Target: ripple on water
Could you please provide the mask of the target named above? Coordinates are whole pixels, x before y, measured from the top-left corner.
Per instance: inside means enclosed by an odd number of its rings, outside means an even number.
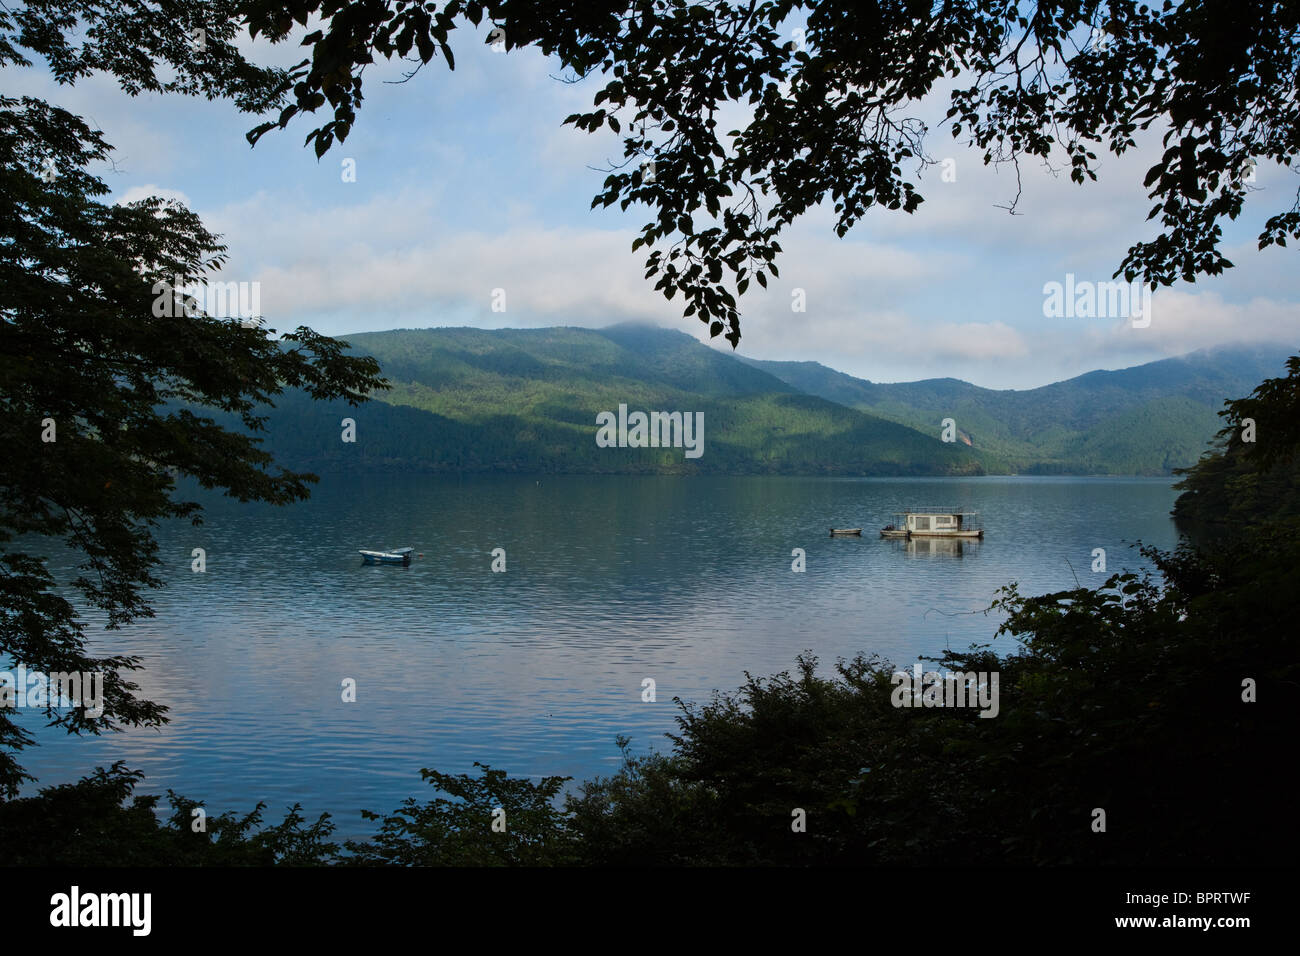
[[[1028,594],[1097,582],[1089,570],[1092,548],[1106,547],[1109,570],[1142,564],[1125,541],[1172,546],[1171,487],[1164,481],[1018,478],[961,480],[679,479],[586,478],[441,480],[395,477],[358,485],[327,475],[309,503],[281,509],[213,501],[201,529],[179,524],[160,533],[168,587],[156,595],[157,617],[95,636],[96,651],[138,653],[146,666],[135,678],[149,697],[173,708],[170,726],[74,740],[27,722],[42,744],[23,759],[44,785],[68,780],[119,758],[146,772],[149,793],[173,788],[221,811],[268,801],[270,819],[291,802],[337,814],[344,836],[360,833],[359,809],[394,810],[405,796],[431,796],[418,771],[470,772],[476,760],[520,775],[589,778],[617,769],[616,734],[632,736],[634,750],[665,749],[678,711],[671,699],[704,700],[714,688],[735,689],[745,677],[790,669],[798,653],[810,648],[827,664],[863,651],[901,662],[990,639],[999,621],[981,614],[997,588],[1015,579]],[[941,499],[983,512],[989,537],[959,554],[926,553],[871,536],[899,507]],[[362,566],[356,548],[408,545],[426,554],[407,568]],[[830,538],[830,524],[864,527],[863,538]],[[207,573],[189,572],[193,547],[207,550]],[[495,547],[507,549],[507,573],[488,570]],[[805,549],[807,572],[791,572],[792,549]],[[341,701],[343,679],[356,679],[356,703]],[[642,680],[656,681],[656,703],[642,702]]]

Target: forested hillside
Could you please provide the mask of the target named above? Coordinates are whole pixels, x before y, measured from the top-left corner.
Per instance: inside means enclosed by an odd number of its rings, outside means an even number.
[[[356,470],[386,467],[428,471],[713,474],[945,475],[983,473],[986,462],[968,448],[802,392],[682,333],[639,326],[619,326],[607,329],[554,328],[529,330],[423,329],[361,334],[348,337],[354,352],[375,356],[393,388],[358,410],[287,394],[271,415],[267,445],[279,457],[299,467]],[[703,454],[687,459],[682,448],[604,448],[596,446],[596,415],[616,411],[621,403],[630,410],[704,413]],[[356,442],[342,442],[340,422],[348,416],[356,420]]]
[[[909,475],[954,475],[987,473],[1168,474],[1197,460],[1220,425],[1217,414],[1226,398],[1244,393],[1283,367],[1284,349],[1238,349],[1196,354],[1117,371],[1098,371],[1033,390],[990,390],[950,378],[892,385],[867,382],[814,363],[754,362],[702,344],[683,332],[624,324],[604,329],[566,328],[481,330],[469,328],[399,330],[348,336],[353,352],[376,357],[393,388],[357,410],[286,395],[272,415],[267,446],[296,467],[356,470],[384,467],[437,472]],[[621,403],[630,411],[704,413],[704,454],[689,459],[680,448],[601,448],[596,444],[597,414],[617,411]],[[941,420],[954,418],[959,441],[940,442]],[[341,442],[341,420],[355,418],[357,442]]]
[[[1263,379],[1281,373],[1288,351],[1282,346],[1209,350],[1116,371],[1095,371],[1068,380],[1029,390],[990,390],[951,378],[888,385],[859,379],[813,362],[744,361],[803,391],[930,433],[938,433],[942,418],[953,417],[961,435],[991,463],[999,462],[1021,473],[1162,474],[1194,464],[1220,426],[1217,414],[1228,397],[1247,393]]]
[[[1194,467],[1182,471],[1183,479],[1177,486],[1183,492],[1175,503],[1174,516],[1187,533],[1235,539],[1254,533],[1293,534],[1300,522],[1300,430],[1300,356],[1292,356],[1287,362],[1288,377],[1270,379],[1258,385],[1249,395],[1231,400],[1221,415],[1225,423],[1213,447]]]

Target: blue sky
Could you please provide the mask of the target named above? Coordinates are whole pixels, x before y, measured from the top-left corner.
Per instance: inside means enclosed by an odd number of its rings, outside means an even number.
[[[367,70],[365,102],[350,138],[319,161],[303,143],[310,117],[268,134],[251,150],[243,135],[256,121],[226,103],[157,96],[128,97],[102,76],[60,89],[40,69],[6,76],[9,94],[36,94],[92,119],[117,148],[116,169],[101,171],[118,202],[151,193],[182,197],[231,247],[224,280],[259,281],[266,322],[281,331],[305,324],[331,335],[401,327],[603,325],[632,319],[680,329],[707,341],[706,330],[643,280],[644,250],[629,251],[646,210],[588,209],[606,174],[596,168],[622,157],[621,140],[608,130],[592,135],[561,126],[564,116],[587,108],[601,81],[560,82],[558,64],[529,49],[494,54],[468,26],[453,33],[456,71],[436,60],[405,84],[396,64]],[[1300,290],[1292,249],[1256,250],[1254,239],[1264,218],[1291,206],[1297,186],[1293,171],[1262,167],[1244,216],[1226,230],[1225,254],[1239,266],[1222,276],[1155,292],[1150,327],[1136,329],[1125,318],[1046,318],[1043,285],[1073,273],[1078,281],[1107,281],[1132,241],[1152,236],[1141,178],[1160,150],[1156,140],[1131,157],[1103,156],[1099,182],[1080,187],[1031,163],[1023,166],[1024,191],[1016,217],[996,207],[1015,195],[1014,171],[984,167],[981,156],[948,137],[938,96],[917,113],[931,122],[928,153],[953,160],[953,183],[931,168],[919,184],[926,201],[914,216],[874,209],[842,240],[834,237],[830,208],[817,209],[782,238],[781,278],[742,297],[742,354],[760,358],[816,361],[879,382],[953,375],[989,387],[1031,387],[1097,368],[1119,368],[1200,348],[1240,342],[1297,342]],[[301,56],[296,47],[249,44],[263,61],[290,62]],[[506,290],[506,312],[491,312],[492,291]],[[807,312],[791,312],[793,289],[804,289]],[[356,160],[356,182],[341,177],[342,160]]]

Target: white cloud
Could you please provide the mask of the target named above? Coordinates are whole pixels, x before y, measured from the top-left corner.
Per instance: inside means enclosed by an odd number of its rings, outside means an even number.
[[[986,323],[970,322],[961,324],[942,323],[932,329],[922,343],[937,357],[967,361],[996,362],[1011,358],[1020,359],[1028,356],[1030,351],[1024,337],[1020,332],[1001,322]]]
[[[486,29],[453,33],[458,65],[452,74],[439,59],[402,85],[398,63],[367,72],[367,101],[351,137],[319,163],[300,146],[309,118],[249,150],[242,135],[252,122],[228,104],[152,96],[128,98],[103,76],[58,89],[42,70],[5,72],[17,91],[43,95],[101,123],[124,172],[104,175],[121,202],[152,193],[184,200],[230,245],[229,279],[262,281],[264,311],[278,329],[307,323],[327,333],[437,324],[513,325],[604,324],[628,319],[656,322],[707,339],[705,326],[681,315],[682,300],[666,301],[643,276],[644,252],[631,253],[630,242],[650,213],[644,208],[587,210],[604,176],[585,167],[622,159],[621,138],[608,132],[591,136],[560,125],[565,114],[589,109],[600,75],[574,85],[556,82],[557,64],[533,49],[493,55],[482,43]],[[1300,331],[1300,286],[1291,249],[1255,250],[1253,236],[1265,216],[1290,205],[1296,182],[1286,170],[1263,168],[1244,216],[1227,226],[1225,252],[1239,267],[1196,284],[1157,291],[1152,326],[1144,330],[1104,320],[1045,320],[1041,313],[1041,285],[1067,273],[1107,280],[1131,243],[1154,234],[1141,178],[1161,147],[1148,141],[1126,158],[1103,154],[1098,182],[1080,186],[1030,160],[1022,165],[1020,216],[995,208],[1017,192],[1014,170],[984,166],[980,153],[954,141],[941,121],[944,99],[936,93],[914,111],[930,121],[929,154],[956,159],[956,182],[944,182],[937,166],[918,184],[927,200],[915,215],[874,208],[843,241],[833,236],[833,211],[823,203],[781,238],[780,277],[742,298],[743,352],[767,359],[812,359],[879,381],[954,374],[987,385],[1034,385],[1101,366],[1114,367],[1219,344],[1295,339]],[[344,155],[358,158],[358,181],[341,186],[337,164]],[[743,122],[747,108],[734,106],[720,121],[724,130]],[[506,289],[508,312],[489,311],[493,288]],[[271,58],[285,63],[306,51],[285,44]],[[807,313],[791,312],[791,290],[807,294]]]
[[[157,197],[167,200],[179,202],[191,208],[191,200],[185,193],[179,190],[152,184],[138,186],[130,187],[115,200],[116,204],[126,204],[152,197]]]
[[[235,252],[227,276],[261,281],[264,309],[277,329],[306,323],[332,334],[381,328],[465,323],[482,326],[602,325],[625,320],[649,321],[681,329],[707,341],[704,325],[681,316],[681,300],[667,301],[643,277],[643,254],[630,252],[633,230],[546,226],[521,207],[516,225],[497,232],[455,230],[441,233],[439,204],[427,190],[409,190],[330,209],[297,203],[287,196],[261,194],[208,216]],[[962,285],[987,269],[983,259],[967,251],[921,252],[911,244],[837,240],[804,223],[786,240],[780,275],[765,291],[754,285],[743,301],[743,353],[760,358],[817,360],[863,377],[888,381],[948,374],[991,385],[1035,385],[1100,366],[1115,367],[1220,344],[1286,339],[1300,330],[1295,307],[1284,299],[1258,296],[1235,304],[1211,289],[1162,289],[1155,294],[1151,328],[1134,330],[1129,323],[1044,320],[1038,295],[1028,316],[988,318],[963,297]],[[954,289],[946,314],[914,301],[918,288]],[[507,312],[491,312],[493,289],[505,289]],[[803,288],[808,312],[791,311],[791,292]],[[1010,264],[1007,282],[1023,280],[1023,271]]]
[[[1127,324],[1114,327],[1105,341],[1107,348],[1131,347],[1135,340],[1164,355],[1175,355],[1227,343],[1295,342],[1300,339],[1300,312],[1295,304],[1259,297],[1240,303],[1227,302],[1215,291],[1195,293],[1173,288],[1160,290],[1153,296],[1151,324],[1148,328],[1136,329]]]

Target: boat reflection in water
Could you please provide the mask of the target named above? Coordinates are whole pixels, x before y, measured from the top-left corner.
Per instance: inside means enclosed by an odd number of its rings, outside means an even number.
[[[896,539],[889,542],[894,548],[912,558],[960,558],[977,553],[982,543],[980,539],[974,538],[939,537],[914,537],[906,539]]]

